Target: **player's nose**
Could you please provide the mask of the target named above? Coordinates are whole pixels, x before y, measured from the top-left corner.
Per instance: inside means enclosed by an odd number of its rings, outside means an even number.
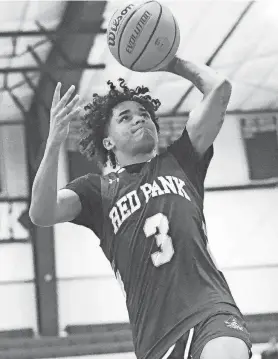
[[[145,118],[141,116],[136,116],[134,119],[134,124],[137,125],[141,123],[145,123]]]
[[[140,127],[144,126],[145,120],[143,117],[139,116],[135,117],[137,118],[133,118],[132,125],[131,129],[132,133],[136,132]]]

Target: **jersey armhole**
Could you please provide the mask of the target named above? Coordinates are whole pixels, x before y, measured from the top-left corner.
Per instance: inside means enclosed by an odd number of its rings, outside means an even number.
[[[94,191],[95,192],[91,193],[91,184],[90,173],[74,180],[67,184],[64,188],[69,189],[75,192],[79,197],[81,204],[81,210],[79,214],[75,218],[69,222],[74,224],[83,226],[89,229],[98,237],[100,237],[99,220],[97,210],[99,210],[99,204],[101,203],[100,180],[98,184],[94,178]],[[93,205],[90,200],[90,199],[93,194],[95,199]]]
[[[168,152],[168,156],[169,154],[171,157],[180,168],[183,172],[186,178],[186,180],[187,184],[194,193],[195,194],[198,201],[199,206],[200,204],[200,209],[203,209],[203,200],[201,195],[196,187],[193,183],[192,181],[186,172],[185,168],[182,166],[180,164],[178,160],[172,152]]]

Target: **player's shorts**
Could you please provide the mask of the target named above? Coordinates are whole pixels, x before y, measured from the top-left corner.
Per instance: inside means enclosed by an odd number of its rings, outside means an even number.
[[[250,335],[246,327],[246,324],[242,318],[242,317],[226,313],[218,313],[211,316],[202,322],[197,324],[194,328],[187,332],[170,348],[161,359],[200,359],[202,351],[207,343],[212,339],[223,336],[234,337],[241,339],[246,343],[249,351],[249,358],[252,358]]]

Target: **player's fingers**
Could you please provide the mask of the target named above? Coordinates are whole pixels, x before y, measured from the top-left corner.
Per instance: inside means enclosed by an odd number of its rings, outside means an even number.
[[[59,81],[58,84],[56,86],[53,97],[52,102],[51,109],[55,108],[59,102],[60,100],[60,94],[61,84]]]
[[[78,116],[81,110],[81,107],[78,107],[74,109],[66,116],[65,120],[67,121],[70,121]]]
[[[78,95],[76,95],[71,102],[66,105],[61,111],[58,115],[59,118],[61,118],[65,116],[71,112],[75,107],[79,100],[80,96]]]
[[[61,110],[66,104],[72,95],[75,89],[75,87],[73,84],[67,91],[61,99],[57,105],[55,109],[55,113],[56,112],[62,111]]]

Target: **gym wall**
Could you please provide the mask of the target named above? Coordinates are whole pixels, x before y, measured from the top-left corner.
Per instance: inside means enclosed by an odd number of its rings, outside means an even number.
[[[20,122],[12,124],[4,124],[0,122],[0,180],[1,184],[0,197],[0,316],[1,320],[0,325],[0,331],[27,328],[33,328],[34,332],[37,332],[37,321],[34,276],[33,255],[31,242],[29,241],[30,235],[29,231],[23,224],[24,220],[22,216],[26,212],[25,221],[27,216],[29,191],[28,186],[27,160],[25,146],[24,126]]]
[[[215,155],[208,172],[206,183],[207,190],[205,204],[208,232],[211,248],[232,289],[235,298],[244,314],[278,312],[277,255],[278,246],[276,225],[278,192],[277,188],[266,187],[273,179],[250,181],[250,171],[246,158],[246,150],[243,143],[239,117],[228,115],[224,125],[215,143]],[[122,322],[129,321],[123,296],[108,262],[103,255],[98,245],[98,239],[90,230],[68,223],[55,225],[55,244],[58,285],[59,326],[61,334],[67,325]],[[24,132],[13,129],[11,125],[1,136],[2,148],[0,152],[2,195],[0,225],[0,314],[1,318],[0,331],[21,328],[32,328],[37,333],[36,309],[32,247],[30,242],[5,242],[6,234],[16,229],[24,234],[24,230],[14,216],[6,216],[12,212],[3,209],[7,204],[4,195],[11,200],[19,195],[28,197],[26,162],[24,146]],[[162,147],[176,138],[184,125],[185,118],[165,119],[161,119],[161,143]],[[63,187],[69,180],[69,165],[65,148],[61,153],[59,172],[59,188]],[[252,185],[259,182],[262,186],[255,189],[233,189],[232,186]],[[225,190],[212,191],[219,186],[231,186]],[[171,125],[174,130],[166,136],[166,130]],[[265,155],[269,155],[270,147]]]
[[[276,219],[278,214],[277,202],[278,198],[278,188],[266,188],[274,179],[255,181],[250,180],[246,151],[242,137],[242,130],[240,124],[241,117],[233,116],[227,116],[225,123],[215,143],[215,154],[208,172],[206,183],[207,190],[205,204],[208,232],[211,248],[232,289],[235,298],[244,314],[278,312],[278,284],[276,280],[278,273],[277,258],[276,254],[278,249]],[[124,322],[128,320],[124,299],[108,262],[104,257],[98,245],[98,239],[87,229],[67,223],[55,226],[57,275],[59,279],[58,286],[60,325],[61,331],[68,324],[104,323],[113,322]],[[175,139],[184,126],[185,118],[177,118],[173,119],[163,118],[161,122],[161,148]],[[253,189],[233,189],[233,186],[249,186],[260,183],[260,187]],[[213,191],[222,186],[227,188],[220,191]],[[265,153],[266,159],[270,153]],[[172,131],[168,131],[171,125]]]

